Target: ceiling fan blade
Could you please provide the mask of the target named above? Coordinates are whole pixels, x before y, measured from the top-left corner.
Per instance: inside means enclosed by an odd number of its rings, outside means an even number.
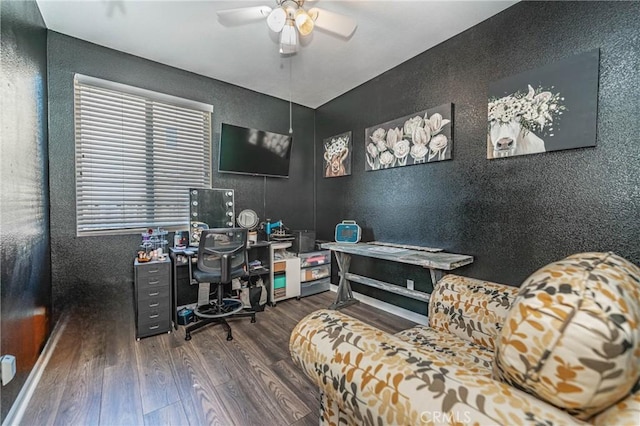
[[[349,39],[357,27],[356,21],[349,17],[337,13],[314,7],[308,11],[309,14],[315,22],[315,27],[325,31]]]
[[[256,6],[252,7],[248,7],[222,10],[216,11],[220,22],[227,25],[237,25],[265,19],[273,9],[267,6]]]

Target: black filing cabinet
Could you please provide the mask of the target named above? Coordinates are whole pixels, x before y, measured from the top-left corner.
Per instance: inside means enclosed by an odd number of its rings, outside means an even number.
[[[141,263],[136,259],[134,264],[135,276],[135,303],[136,339],[166,332],[170,332],[172,319],[171,312],[171,261],[167,259]]]

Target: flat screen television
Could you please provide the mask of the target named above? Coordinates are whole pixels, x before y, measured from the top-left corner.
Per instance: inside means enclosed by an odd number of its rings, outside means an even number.
[[[242,127],[224,123],[221,125],[219,159],[219,172],[275,177],[288,177],[292,140],[292,136]]]

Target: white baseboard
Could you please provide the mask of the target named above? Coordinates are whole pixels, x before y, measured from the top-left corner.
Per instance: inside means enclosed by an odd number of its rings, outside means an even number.
[[[353,297],[361,302],[395,315],[422,325],[427,325],[428,321],[427,314],[423,315],[379,300],[357,292],[353,291]],[[337,292],[337,286],[333,284],[330,284],[330,291]]]
[[[68,314],[63,314],[54,328],[43,350],[26,380],[22,388],[16,398],[10,410],[2,423],[2,426],[10,426],[19,425],[36,388],[61,336],[67,324],[68,318]]]

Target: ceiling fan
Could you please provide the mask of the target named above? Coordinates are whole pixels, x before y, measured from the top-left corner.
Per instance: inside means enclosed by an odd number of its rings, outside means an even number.
[[[276,0],[277,6],[273,8],[266,6],[258,6],[221,10],[217,12],[219,18],[221,22],[234,25],[265,19],[269,28],[274,32],[279,34],[280,54],[289,55],[296,53],[298,45],[298,35],[304,37],[309,35],[317,28],[343,38],[350,38],[358,24],[350,17],[315,7],[308,10],[304,8],[305,0]]]

